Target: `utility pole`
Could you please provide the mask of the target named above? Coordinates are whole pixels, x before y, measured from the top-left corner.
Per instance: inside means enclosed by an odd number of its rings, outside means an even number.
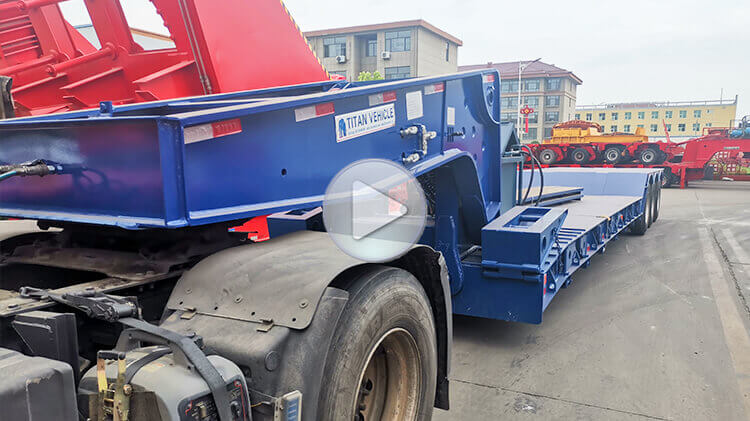
[[[519,61],[518,77],[517,96],[517,122],[516,126],[517,134],[519,141],[521,140],[521,128],[520,130],[521,122],[521,80],[522,74],[525,69],[532,64],[541,60],[541,57],[526,63]]]

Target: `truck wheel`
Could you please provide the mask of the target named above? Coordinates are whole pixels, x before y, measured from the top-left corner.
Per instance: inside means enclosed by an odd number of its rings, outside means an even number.
[[[647,148],[640,152],[639,156],[639,160],[642,164],[647,165],[651,165],[655,164],[658,159],[658,155],[656,151],[650,148]]]
[[[590,158],[590,153],[586,149],[582,148],[575,148],[570,154],[570,159],[576,164],[585,164],[589,162]]]
[[[648,213],[648,227],[651,227],[654,221],[654,212],[656,197],[656,184],[649,185],[648,194],[650,197],[649,203],[647,204],[648,208],[647,207]]]
[[[650,225],[650,218],[651,214],[650,210],[651,206],[651,187],[649,187],[645,197],[646,203],[644,207],[644,211],[642,215],[630,224],[630,233],[637,235],[644,235]]]
[[[612,146],[606,148],[604,152],[604,159],[606,163],[614,165],[620,162],[622,155],[620,148]]]
[[[548,149],[544,149],[542,150],[541,150],[538,156],[539,162],[546,165],[550,165],[553,164],[557,162],[557,155],[554,150]]]
[[[654,192],[654,199],[652,217],[652,222],[656,222],[658,219],[660,210],[661,202],[661,185],[657,184],[653,184]]]
[[[437,367],[436,330],[430,304],[423,288],[411,274],[401,269],[373,265],[352,278],[349,288],[350,298],[338,322],[324,372],[317,420],[429,420],[432,416],[436,387]]]

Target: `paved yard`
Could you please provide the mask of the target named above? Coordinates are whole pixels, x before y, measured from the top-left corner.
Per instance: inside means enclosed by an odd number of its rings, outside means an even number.
[[[455,337],[451,383],[451,412],[435,410],[436,420],[555,419],[629,420],[649,419],[668,420],[746,420],[750,414],[750,329],[748,306],[750,294],[750,183],[696,182],[687,190],[665,189],[660,220],[642,237],[624,236],[609,246],[605,255],[594,258],[590,267],[576,275],[571,286],[559,294],[547,310],[543,324],[536,326],[455,316]]]

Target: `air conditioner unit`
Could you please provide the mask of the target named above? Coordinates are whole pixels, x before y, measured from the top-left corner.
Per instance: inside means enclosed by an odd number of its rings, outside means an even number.
[[[391,57],[391,52],[389,51],[385,51],[381,52],[381,58],[384,60],[389,60]]]
[[[346,57],[346,56],[341,55],[336,57],[337,62],[341,64],[346,63],[347,58]]]

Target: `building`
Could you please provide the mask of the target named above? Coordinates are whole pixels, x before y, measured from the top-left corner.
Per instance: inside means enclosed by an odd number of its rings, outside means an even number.
[[[736,115],[737,97],[730,100],[718,100],[675,102],[610,103],[610,104],[580,106],[576,108],[575,118],[600,124],[605,132],[615,132],[634,133],[637,127],[642,127],[650,138],[661,139],[666,138],[665,129],[669,132],[670,138],[674,140],[684,140],[702,135],[704,127],[726,127],[733,125]]]
[[[397,79],[457,72],[457,48],[463,44],[461,40],[422,20],[413,20],[397,22],[313,31],[305,33],[311,47],[330,73],[343,76],[350,80],[356,80],[361,71],[372,72],[377,71],[387,79]]]
[[[145,50],[150,51],[162,49],[175,48],[175,44],[168,35],[164,35],[152,32],[134,28],[131,28],[131,32],[134,41],[138,44]],[[94,28],[90,23],[86,25],[74,26],[92,45],[98,49],[100,49],[101,45]]]
[[[527,105],[535,111],[529,115],[529,128],[528,133],[522,133],[522,140],[526,142],[540,141],[551,136],[553,125],[559,122],[571,120],[575,111],[577,85],[582,85],[582,80],[570,71],[545,63],[538,61],[528,65],[521,75],[521,98],[522,106]],[[519,62],[504,62],[459,67],[459,71],[463,71],[493,68],[499,71],[501,79],[501,116],[503,121],[516,121],[518,114],[518,82]]]

